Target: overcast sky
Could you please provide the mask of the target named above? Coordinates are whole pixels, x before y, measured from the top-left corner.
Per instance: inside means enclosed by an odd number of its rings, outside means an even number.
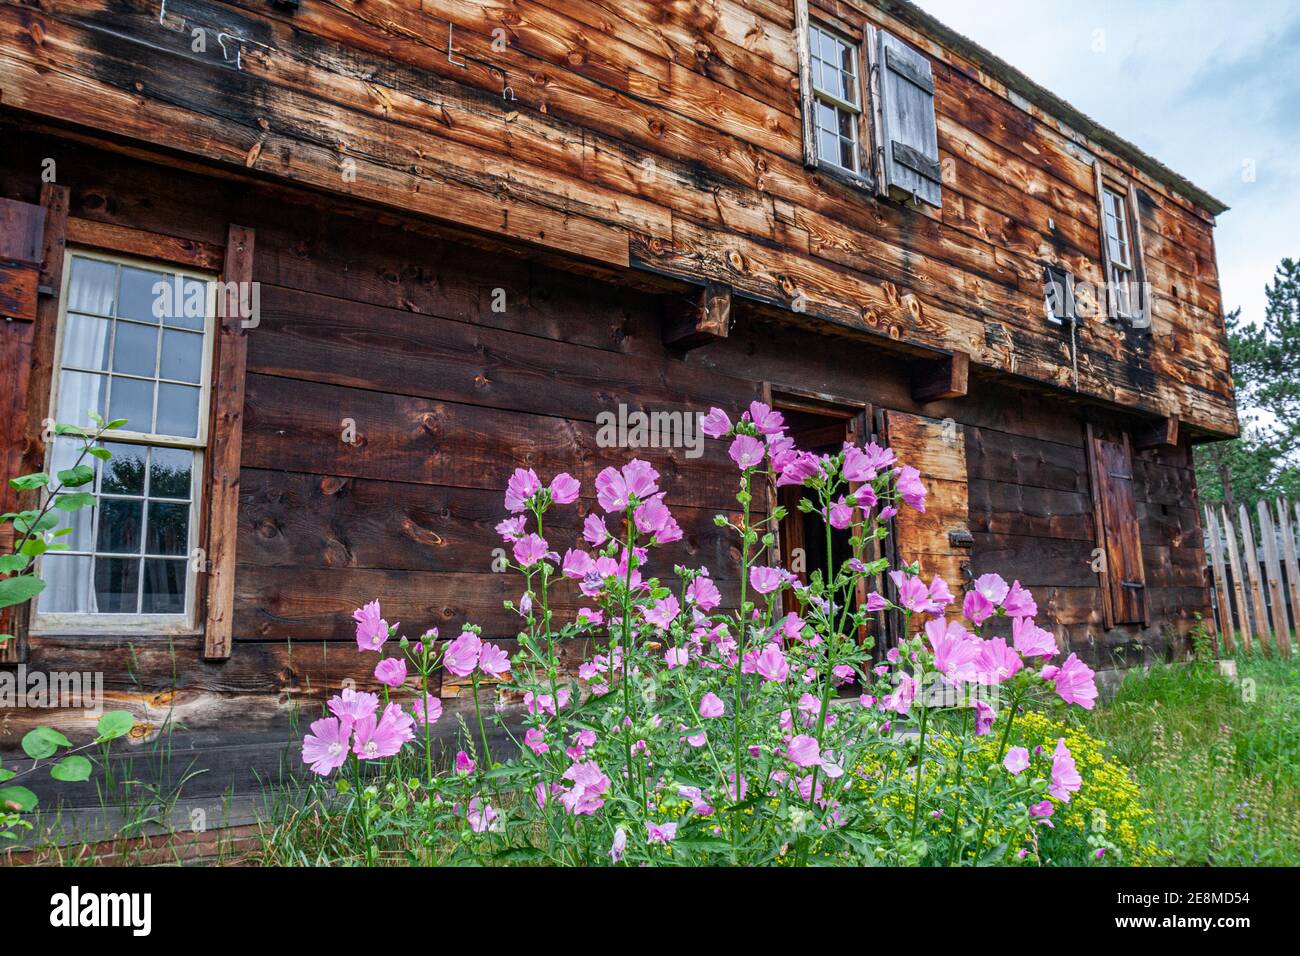
[[[915,0],[923,9],[1016,67],[1042,85],[1232,207],[1219,217],[1215,236],[1225,311],[1241,305],[1245,318],[1256,322],[1263,316],[1264,288],[1282,257],[1300,258],[1300,4],[1289,0]]]

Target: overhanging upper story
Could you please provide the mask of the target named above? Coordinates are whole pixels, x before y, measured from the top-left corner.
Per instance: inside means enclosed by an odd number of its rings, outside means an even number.
[[[618,274],[646,273],[726,288],[756,309],[845,334],[871,336],[905,352],[961,353],[980,374],[1004,376],[1180,424],[1195,438],[1233,435],[1237,426],[1213,242],[1213,220],[1222,204],[902,0],[367,0],[363,3],[179,0],[0,0],[0,119],[78,127],[125,149],[162,148],[244,175],[270,177],[506,237]]]

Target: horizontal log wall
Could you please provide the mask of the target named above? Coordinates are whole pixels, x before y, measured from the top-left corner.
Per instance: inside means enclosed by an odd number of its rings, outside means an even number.
[[[964,351],[985,368],[1054,388],[1076,389],[1069,338],[1042,320],[1042,261],[1057,262],[1092,284],[1102,281],[1094,154],[1136,182],[1148,278],[1154,290],[1152,335],[1136,335],[1111,322],[1086,321],[1079,330],[1077,392],[1112,405],[1179,419],[1200,434],[1234,434],[1236,426],[1209,214],[1156,177],[1061,125],[939,41],[905,5],[858,0],[814,0],[812,13],[853,30],[875,22],[926,52],[934,66],[945,199],[942,211],[928,213],[881,201],[803,165],[792,4],[783,0],[619,0],[368,0],[363,4],[304,3],[294,14],[259,1],[173,0],[160,24],[158,4],[141,0],[43,0],[34,6],[0,2],[0,60],[5,104],[25,113],[85,125],[225,164],[512,237],[618,270],[631,266],[699,281],[715,280],[804,324],[820,323],[909,346]],[[236,54],[214,43],[218,30],[245,38]],[[205,52],[191,49],[196,28],[210,38]]]

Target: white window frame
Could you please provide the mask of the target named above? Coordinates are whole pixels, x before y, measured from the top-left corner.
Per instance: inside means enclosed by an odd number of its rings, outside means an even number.
[[[185,611],[176,614],[132,613],[40,612],[38,596],[33,602],[30,634],[58,634],[188,635],[202,633],[198,616],[198,575],[194,569],[194,551],[201,539],[201,522],[204,511],[205,476],[214,360],[217,275],[170,262],[109,253],[82,247],[68,247],[65,251],[59,312],[54,347],[49,415],[57,416],[73,259],[79,258],[162,272],[205,283],[206,294],[198,420],[194,439],[123,429],[104,432],[105,442],[192,450],[194,454],[190,494],[189,547],[185,556]],[[52,467],[56,443],[50,441],[46,448],[46,469]],[[97,494],[96,517],[91,533],[92,546],[97,543],[99,504]],[[86,421],[68,422],[85,428]],[[141,558],[146,557],[142,542]],[[148,530],[142,527],[142,540]]]
[[[1116,317],[1131,320],[1136,313],[1133,304],[1133,283],[1135,279],[1135,253],[1131,214],[1128,208],[1128,194],[1103,181],[1102,193],[1103,240],[1107,242],[1110,268],[1107,280],[1111,285],[1114,298]]]
[[[869,146],[865,151],[862,125],[866,114],[865,103],[867,90],[862,81],[862,46],[822,23],[810,22],[808,39],[811,93],[814,106],[814,115],[808,119],[812,127],[818,162],[854,177],[863,177],[864,151],[869,156]],[[813,47],[813,39],[819,33],[842,45],[851,52],[853,69],[852,79],[857,95],[857,103],[852,102],[820,87],[817,80],[816,62],[825,62]],[[853,151],[856,167],[846,167],[839,160],[839,155],[833,158],[822,156],[820,149],[821,130],[816,113],[816,103],[823,103],[838,112],[848,113],[852,117]],[[843,73],[841,64],[833,64],[838,72]],[[837,144],[841,136],[836,129]]]

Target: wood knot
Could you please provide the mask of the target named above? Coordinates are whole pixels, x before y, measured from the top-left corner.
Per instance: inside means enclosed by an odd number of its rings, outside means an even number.
[[[727,260],[730,267],[736,272],[743,273],[747,271],[747,264],[743,255],[734,249],[727,252]]]

